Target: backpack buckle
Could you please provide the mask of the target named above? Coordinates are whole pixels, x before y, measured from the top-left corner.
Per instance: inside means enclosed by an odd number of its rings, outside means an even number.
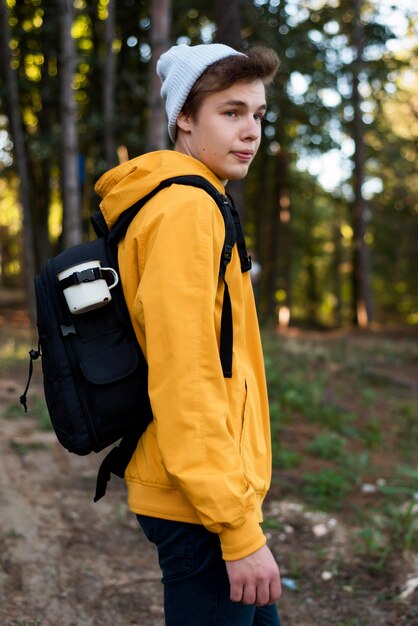
[[[77,285],[87,282],[92,282],[101,278],[102,276],[101,268],[97,267],[92,267],[80,271],[76,271],[69,276],[60,280],[60,285],[63,291],[70,286]]]
[[[252,266],[252,260],[251,255],[247,255],[249,256],[243,256],[243,258],[241,260],[241,272],[244,273],[251,270]]]
[[[233,248],[230,244],[226,243],[224,247],[223,258],[223,259],[226,265],[227,264],[231,261],[232,257],[232,252]]]
[[[72,276],[74,280],[74,284],[79,284],[87,282],[92,282],[96,280],[101,278],[101,272],[100,268],[96,267],[91,267],[93,268],[88,268],[81,271],[75,272]]]

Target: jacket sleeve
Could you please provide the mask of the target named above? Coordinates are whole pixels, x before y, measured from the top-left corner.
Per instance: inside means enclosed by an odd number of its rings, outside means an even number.
[[[133,310],[141,316],[146,339],[146,350],[149,369],[149,393],[155,420],[158,443],[167,474],[192,505],[201,521],[210,531],[219,533],[224,557],[232,560],[252,553],[266,543],[255,512],[255,493],[245,478],[239,449],[228,428],[228,396],[219,356],[220,317],[224,286],[219,284],[219,263],[225,235],[223,219],[214,201],[201,190],[189,189],[179,199],[179,193],[164,193],[165,211],[148,224],[145,246],[145,262]]]

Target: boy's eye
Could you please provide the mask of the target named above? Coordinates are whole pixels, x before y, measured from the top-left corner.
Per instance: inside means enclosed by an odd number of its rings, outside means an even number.
[[[234,111],[226,111],[225,114],[227,117],[234,117],[236,114],[236,112]]]

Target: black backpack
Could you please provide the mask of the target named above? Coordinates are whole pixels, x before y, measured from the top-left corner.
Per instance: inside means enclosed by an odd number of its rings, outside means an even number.
[[[110,232],[100,210],[91,219],[98,239],[71,247],[49,261],[35,280],[38,335],[38,350],[30,350],[29,379],[20,401],[27,411],[26,398],[34,362],[41,355],[45,397],[51,421],[59,442],[70,452],[82,455],[100,451],[112,444],[119,442],[103,460],[98,472],[95,497],[95,502],[104,495],[112,473],[122,478],[142,433],[153,418],[147,390],[147,363],[136,339],[124,298],[120,281],[112,290],[110,303],[90,311],[75,315],[69,311],[57,273],[85,261],[99,260],[102,268],[109,267],[118,271],[117,244],[124,235],[131,221],[146,202],[160,190],[173,184],[192,185],[203,189],[213,197],[222,213],[225,224],[225,241],[220,262],[220,276],[225,285],[221,323],[220,358],[225,377],[232,377],[232,353],[233,335],[231,303],[225,276],[227,266],[231,259],[233,246],[237,243],[243,273],[251,268],[251,260],[247,253],[238,214],[230,197],[222,195],[204,178],[197,176],[180,176],[163,181],[145,197],[123,212]],[[109,277],[100,270],[76,272],[66,280],[74,284]]]

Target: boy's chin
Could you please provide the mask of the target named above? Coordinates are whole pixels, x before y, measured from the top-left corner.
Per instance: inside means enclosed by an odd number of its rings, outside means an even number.
[[[227,182],[239,181],[244,179],[247,176],[248,170],[246,172],[239,174],[233,174],[228,177],[228,181]]]
[[[238,168],[227,168],[220,170],[214,172],[219,179],[221,180],[224,185],[226,185],[228,181],[239,181],[244,179],[248,175],[249,165],[248,167]]]
[[[242,180],[247,176],[249,167],[245,168],[241,169],[243,170],[237,170],[233,171],[225,172],[224,180],[231,181],[238,181]]]

